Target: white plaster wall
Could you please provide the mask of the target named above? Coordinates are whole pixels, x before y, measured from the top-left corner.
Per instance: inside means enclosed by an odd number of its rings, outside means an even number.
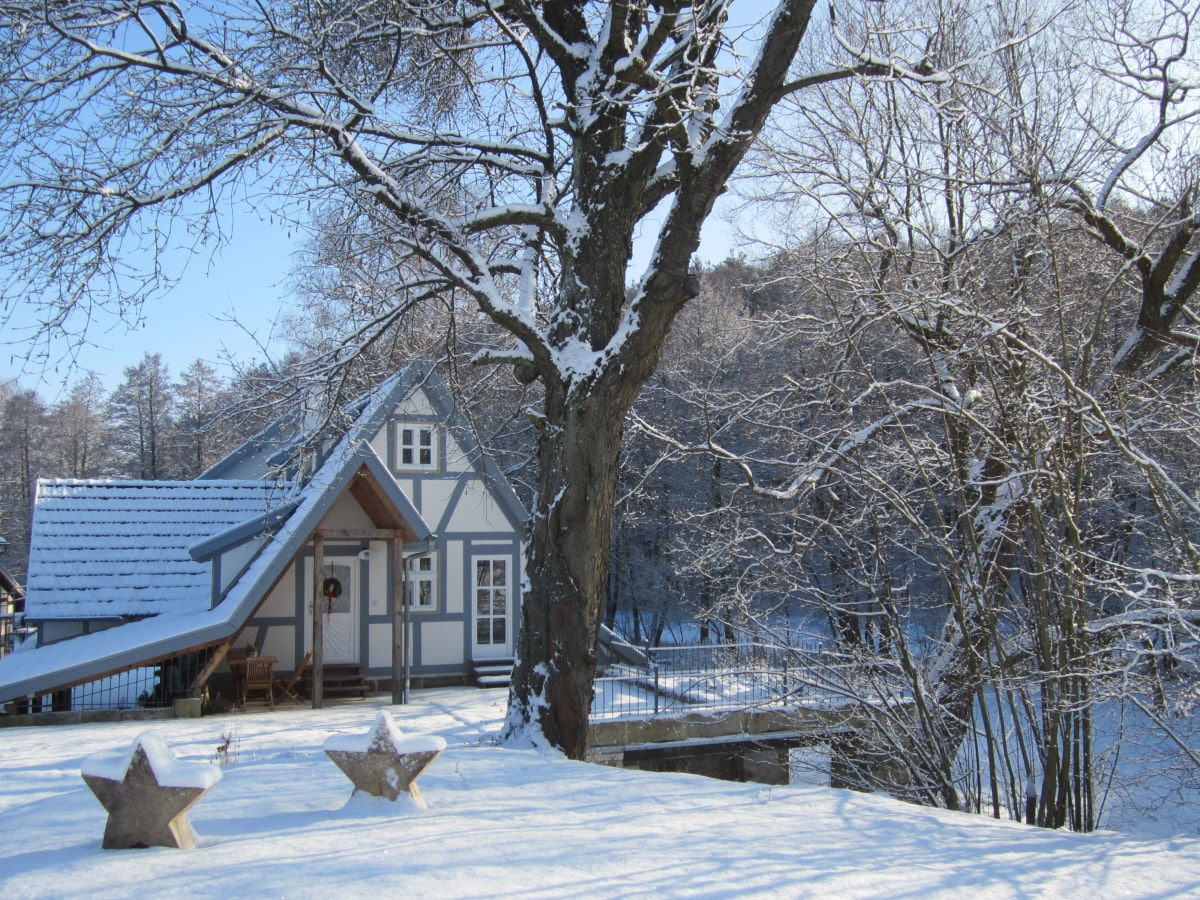
[[[382,615],[387,613],[388,571],[389,544],[384,541],[371,541],[369,545],[370,550],[369,571],[370,596],[367,603],[368,610],[371,615]]]
[[[295,596],[296,584],[295,563],[288,567],[263,604],[255,614],[256,617],[293,617],[295,613]]]
[[[446,427],[441,427],[441,431],[445,435],[446,447],[446,454],[445,468],[447,472],[452,473],[467,471],[472,468],[465,452]]]
[[[464,552],[463,541],[452,540],[447,542],[446,565],[446,583],[445,612],[452,614],[461,614],[464,610],[463,560]]]
[[[463,650],[463,634],[461,624],[452,622],[425,622],[418,625],[421,635],[421,652],[420,665],[425,666],[459,664],[464,663]]]
[[[368,631],[368,657],[364,662],[364,668],[391,667],[391,626],[386,624],[370,624]]]
[[[280,671],[293,671],[297,661],[295,657],[295,641],[296,631],[293,625],[271,625],[268,630],[264,644],[259,653],[264,656],[272,656],[278,659],[276,666]],[[277,703],[280,698],[276,697]]]
[[[445,511],[457,482],[442,479],[425,481],[422,485],[421,504],[419,511],[430,527],[436,529]]]
[[[395,414],[398,419],[407,416],[424,416],[435,415],[436,411],[423,390],[417,389],[395,407]]]
[[[383,426],[373,437],[369,443],[373,450],[386,465],[388,460],[388,431],[390,423]]]
[[[493,532],[511,532],[511,527],[498,503],[494,500],[480,479],[471,479],[451,515],[447,530],[452,531]]]

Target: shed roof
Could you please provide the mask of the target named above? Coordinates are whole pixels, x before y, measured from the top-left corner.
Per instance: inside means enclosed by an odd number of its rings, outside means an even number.
[[[57,479],[38,482],[27,584],[29,619],[135,616],[207,610],[211,599],[211,567],[192,558],[188,549],[199,540],[266,513],[283,501],[285,492],[279,485],[262,481],[90,481]]]

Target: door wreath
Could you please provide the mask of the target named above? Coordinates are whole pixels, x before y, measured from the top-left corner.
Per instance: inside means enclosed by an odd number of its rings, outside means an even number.
[[[330,618],[332,614],[333,600],[342,595],[343,589],[340,579],[331,576],[324,579],[322,587],[322,591],[326,599],[326,616]]]

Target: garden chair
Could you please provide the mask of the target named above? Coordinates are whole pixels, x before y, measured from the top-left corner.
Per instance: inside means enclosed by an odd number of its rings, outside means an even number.
[[[305,654],[300,664],[290,678],[285,682],[281,679],[275,681],[275,686],[285,695],[297,704],[301,704],[298,685],[306,673],[313,652],[309,650]]]
[[[272,657],[248,657],[245,661],[245,677],[242,683],[242,704],[244,708],[249,695],[256,692],[265,692],[269,705],[273,710],[273,669],[276,659]]]

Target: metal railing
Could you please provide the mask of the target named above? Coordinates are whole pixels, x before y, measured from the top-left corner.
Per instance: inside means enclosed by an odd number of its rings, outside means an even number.
[[[788,646],[758,642],[712,645],[667,646],[646,648],[647,666],[613,665],[595,682],[592,718],[653,715],[693,709],[741,709],[758,707],[838,703],[844,695],[827,688],[829,671],[844,667],[845,661],[822,640],[809,640]]]
[[[174,700],[190,697],[195,680],[211,658],[211,648],[184,654],[130,669],[93,681],[42,694],[33,700],[20,703],[23,712],[146,709],[172,707]]]

